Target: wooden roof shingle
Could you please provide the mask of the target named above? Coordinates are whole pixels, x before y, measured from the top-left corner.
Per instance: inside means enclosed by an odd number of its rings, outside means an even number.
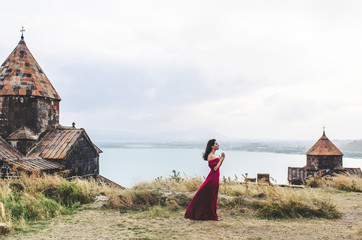
[[[322,136],[306,153],[306,155],[315,155],[334,156],[341,156],[344,154],[326,137],[325,132],[324,130]]]
[[[22,154],[15,148],[6,141],[1,137],[0,138],[0,160],[12,158],[19,158],[23,157],[23,154]]]
[[[29,157],[39,157],[47,159],[64,159],[72,149],[72,148],[77,142],[83,136],[90,144],[94,149],[94,151],[99,155],[98,149],[91,141],[86,133],[84,129],[68,128],[64,128],[62,129],[56,129],[52,130],[46,134],[42,140],[37,143],[37,144],[28,154]]]
[[[32,171],[37,170],[56,170],[64,168],[64,165],[54,162],[38,157],[21,157],[19,160],[18,158],[8,159],[2,160],[12,166],[16,165],[17,166],[23,169]]]

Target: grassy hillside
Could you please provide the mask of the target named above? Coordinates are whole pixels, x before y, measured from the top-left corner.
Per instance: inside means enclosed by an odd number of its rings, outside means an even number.
[[[97,184],[93,181],[81,180],[67,181],[61,177],[35,174],[31,176],[22,175],[19,179],[11,181],[0,181],[0,202],[3,207],[1,214],[2,221],[8,224],[11,229],[6,238],[25,239],[39,239],[49,235],[48,230],[43,232],[42,229],[52,228],[56,239],[58,235],[64,237],[64,230],[58,229],[67,226],[67,233],[72,235],[68,238],[89,238],[87,231],[80,233],[77,225],[89,228],[89,232],[114,239],[114,228],[120,228],[127,235],[121,238],[162,239],[170,238],[170,232],[177,233],[179,237],[172,237],[181,240],[185,225],[193,222],[182,218],[185,209],[195,192],[205,179],[199,178],[181,178],[175,171],[173,176],[168,179],[157,179],[151,182],[141,183],[130,189],[118,190]],[[322,223],[329,227],[329,219],[338,219],[343,222],[346,214],[358,214],[362,215],[361,206],[354,206],[356,199],[360,199],[362,188],[362,179],[343,176],[338,176],[333,179],[325,180],[316,178],[309,182],[310,187],[300,188],[288,188],[266,184],[247,183],[230,180],[221,180],[218,205],[218,211],[222,221],[219,227],[232,226],[238,227],[243,221],[250,221],[257,225],[262,222],[275,225],[274,221],[285,221],[286,227],[300,219],[302,227],[304,223],[303,219],[324,219]],[[96,196],[105,196],[105,201],[100,205],[90,207],[94,202]],[[357,231],[353,228],[354,234],[362,234],[362,222],[357,220]],[[196,231],[188,234],[186,239],[191,239],[200,233]],[[109,228],[98,225],[103,223],[114,224]],[[343,192],[357,192],[352,195],[344,195]],[[56,223],[62,219],[68,219],[61,224]],[[153,229],[150,233],[139,229]],[[93,233],[96,225],[99,229]],[[95,216],[100,219],[93,220]],[[205,223],[207,227],[211,223]],[[205,227],[201,223],[200,228]]]

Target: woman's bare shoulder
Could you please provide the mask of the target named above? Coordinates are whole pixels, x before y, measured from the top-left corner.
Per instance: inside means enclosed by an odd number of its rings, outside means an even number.
[[[215,159],[219,157],[216,155],[210,154],[209,153],[208,158],[207,160],[210,161]]]

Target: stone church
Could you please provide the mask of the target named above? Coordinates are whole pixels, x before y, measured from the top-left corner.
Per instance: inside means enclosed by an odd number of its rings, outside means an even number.
[[[68,177],[75,176],[90,177],[99,175],[99,156],[102,151],[93,143],[83,128],[75,128],[75,124],[71,127],[66,127],[59,124],[59,107],[61,98],[46,75],[29,50],[22,34],[19,43],[0,67],[0,179],[12,178],[12,170],[14,166],[27,171],[38,170],[50,173],[67,170],[69,173]]]
[[[343,168],[343,153],[327,138],[324,129],[323,134],[321,138],[306,152],[306,166],[302,167],[288,167],[288,180],[289,184],[300,184],[304,183],[307,178],[315,175],[316,174],[323,176],[327,175],[342,174],[349,173],[347,174],[356,175],[362,177],[362,173],[360,168]]]

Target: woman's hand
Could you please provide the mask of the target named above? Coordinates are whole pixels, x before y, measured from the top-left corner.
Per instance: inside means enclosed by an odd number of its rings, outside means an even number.
[[[225,158],[225,153],[223,151],[220,157],[219,157],[222,162]]]

